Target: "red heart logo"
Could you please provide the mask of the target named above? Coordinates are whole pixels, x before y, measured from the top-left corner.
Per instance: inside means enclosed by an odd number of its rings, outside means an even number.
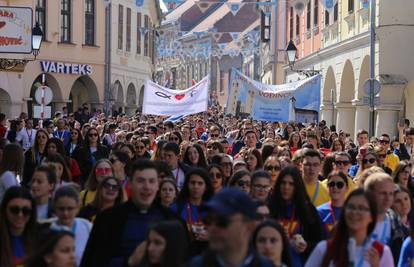
[[[4,27],[6,24],[6,22],[4,21],[0,21],[0,29]]]
[[[185,94],[179,94],[175,95],[175,98],[178,100],[180,100],[184,98],[185,96]]]

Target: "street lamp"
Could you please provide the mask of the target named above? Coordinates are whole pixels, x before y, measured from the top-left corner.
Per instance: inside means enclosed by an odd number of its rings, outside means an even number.
[[[311,77],[315,75],[320,74],[321,71],[319,70],[303,70],[295,69],[293,68],[296,60],[297,54],[297,49],[295,45],[291,39],[286,49],[286,52],[289,65],[291,70],[297,73],[305,75],[307,77]]]
[[[18,65],[25,65],[30,61],[34,61],[38,55],[40,51],[41,44],[43,39],[43,33],[38,22],[37,22],[32,30],[32,54],[34,55],[34,59],[8,59],[0,58],[0,70],[10,70],[14,68]]]

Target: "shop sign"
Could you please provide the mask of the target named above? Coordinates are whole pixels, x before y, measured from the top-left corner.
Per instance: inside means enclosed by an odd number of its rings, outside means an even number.
[[[42,71],[44,72],[51,73],[74,74],[81,75],[91,75],[93,71],[93,70],[92,66],[87,64],[65,63],[61,62],[45,61],[40,61]]]
[[[32,9],[24,7],[18,7],[0,6],[0,53],[32,53]]]

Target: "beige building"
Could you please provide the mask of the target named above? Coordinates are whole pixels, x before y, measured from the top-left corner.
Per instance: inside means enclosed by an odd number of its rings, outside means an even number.
[[[321,105],[320,117],[330,124],[336,124],[338,131],[342,129],[354,136],[359,129],[369,129],[369,109],[363,100],[367,96],[364,91],[363,84],[369,78],[370,68],[370,37],[369,32],[370,10],[362,7],[360,1],[344,0],[339,0],[337,17],[325,16],[324,19],[331,19],[322,23],[322,48],[298,60],[294,67],[298,69],[316,69],[322,71]],[[379,95],[380,102],[375,109],[375,134],[387,133],[392,135],[396,134],[396,126],[400,117],[406,117],[414,124],[414,75],[412,45],[414,41],[414,17],[410,14],[414,7],[414,2],[403,0],[377,0],[376,39],[375,68],[376,77],[382,84],[382,89]],[[286,67],[286,82],[297,80],[298,75],[292,72]]]
[[[142,108],[142,105],[145,81],[153,78],[155,57],[155,29],[160,23],[162,16],[161,10],[158,1],[150,0],[144,0],[142,6],[137,6],[135,0],[111,0],[108,4],[110,20],[110,26],[107,31],[109,36],[111,37],[107,47],[110,54],[107,62],[109,67],[110,81],[109,109],[116,110],[122,109],[127,114],[133,114],[137,108]]]
[[[75,110],[83,104],[88,104],[90,108],[102,108],[104,96],[104,65],[105,47],[104,36],[105,14],[104,1],[92,0],[77,1],[73,0],[34,0],[10,1],[0,0],[0,6],[16,6],[31,7],[33,11],[33,23],[39,22],[44,33],[44,39],[37,60],[28,63],[25,67],[7,72],[0,72],[0,111],[5,113],[10,117],[18,116],[20,112],[28,112],[31,116],[33,112],[33,106],[37,104],[34,98],[34,94],[42,79],[42,74],[46,74],[45,84],[51,88],[53,93],[53,99],[51,104],[52,116],[55,111],[61,110],[63,106],[68,106],[69,111]],[[19,57],[19,55],[2,54],[0,57]]]

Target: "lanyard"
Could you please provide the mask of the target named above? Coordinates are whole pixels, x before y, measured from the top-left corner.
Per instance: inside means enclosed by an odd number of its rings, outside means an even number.
[[[369,238],[367,238],[364,242],[362,251],[357,264],[356,267],[362,267],[364,260],[365,256],[364,258],[365,251],[366,251],[369,244]]]
[[[282,223],[287,232],[289,237],[292,237],[294,229],[291,227],[295,226],[294,221],[295,223],[295,209],[293,206],[292,211],[292,216],[288,219],[282,221]]]
[[[187,221],[189,225],[193,225],[194,223],[192,217],[192,205],[189,203],[187,203],[187,209],[188,217]],[[201,216],[198,212],[197,224],[202,224]]]
[[[26,128],[26,132],[29,140],[29,143],[31,143],[32,137],[33,129],[30,130],[30,136],[28,131]]]
[[[116,135],[114,134],[110,134],[110,139],[111,137],[112,144],[114,144],[116,140]]]
[[[316,200],[319,192],[319,181],[317,181],[316,188],[311,201],[312,203],[313,205]]]
[[[62,131],[60,135],[58,130],[57,132],[56,130],[57,137],[63,141],[64,137],[64,135],[65,131]]]
[[[176,177],[175,178],[177,183],[178,183],[179,175],[180,168],[178,167],[177,166],[177,170]]]

